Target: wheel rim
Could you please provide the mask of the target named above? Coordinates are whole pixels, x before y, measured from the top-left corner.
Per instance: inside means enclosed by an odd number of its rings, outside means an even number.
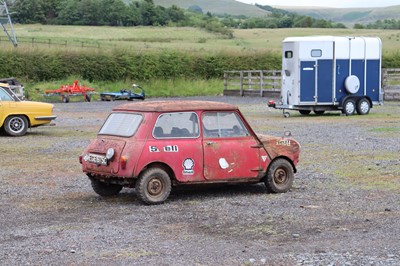
[[[362,113],[367,113],[369,110],[369,103],[365,101],[362,101],[360,105],[360,109]]]
[[[286,184],[288,180],[288,175],[287,170],[281,167],[277,169],[274,174],[274,183],[279,186]]]
[[[10,120],[9,125],[10,130],[15,133],[19,133],[23,131],[24,129],[24,121],[19,117],[15,117]]]
[[[147,186],[147,192],[152,196],[156,196],[160,195],[163,191],[164,190],[164,186],[163,182],[159,179],[158,178],[154,178],[150,180]]]
[[[353,102],[348,102],[346,105],[346,113],[349,114],[353,114],[355,110],[355,107]]]

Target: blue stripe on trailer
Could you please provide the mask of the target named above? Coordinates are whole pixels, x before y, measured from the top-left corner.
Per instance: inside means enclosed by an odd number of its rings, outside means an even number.
[[[368,60],[367,63],[367,74],[366,78],[367,90],[367,94],[371,99],[373,101],[379,102],[380,74],[380,60],[378,59],[376,60]]]
[[[315,71],[314,64],[315,66],[315,61],[302,61],[300,65],[300,102],[315,102]]]
[[[333,96],[332,92],[333,84],[333,60],[318,60],[318,69],[317,90],[317,102],[320,103],[332,103],[333,101]]]

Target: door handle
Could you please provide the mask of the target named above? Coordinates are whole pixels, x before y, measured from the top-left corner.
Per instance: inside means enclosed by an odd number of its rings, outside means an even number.
[[[211,145],[215,144],[215,142],[206,142],[207,145]]]

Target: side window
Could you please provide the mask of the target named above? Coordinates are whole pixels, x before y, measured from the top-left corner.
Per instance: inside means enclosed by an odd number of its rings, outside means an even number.
[[[284,55],[286,56],[284,57],[288,59],[293,58],[293,52],[291,51],[285,51]]]
[[[311,50],[311,56],[314,57],[321,57],[322,55],[322,50],[318,49],[315,49]]]
[[[10,96],[10,95],[6,93],[3,89],[0,88],[0,99],[3,101],[13,101],[13,100]]]
[[[202,117],[203,125],[203,132],[204,138],[224,138],[249,136],[250,135],[239,116],[234,112],[205,112]]]
[[[196,113],[192,112],[178,112],[176,113],[165,113],[160,115],[157,120],[154,128],[152,133],[153,137],[157,139],[168,138],[197,138],[199,135],[199,128],[198,117]]]

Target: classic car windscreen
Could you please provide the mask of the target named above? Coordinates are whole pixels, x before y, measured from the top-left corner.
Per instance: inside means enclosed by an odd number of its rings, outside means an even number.
[[[137,130],[142,120],[142,115],[138,114],[126,113],[112,113],[108,118],[100,130],[98,134],[103,135],[112,135],[126,137],[133,136]]]
[[[0,88],[0,100],[5,101],[14,101],[8,93],[2,88]]]

